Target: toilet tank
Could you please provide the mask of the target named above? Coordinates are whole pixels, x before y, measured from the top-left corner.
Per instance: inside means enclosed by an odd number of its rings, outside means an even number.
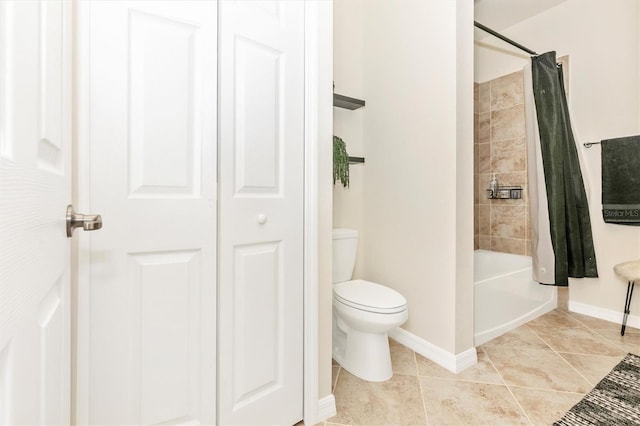
[[[337,283],[351,280],[356,260],[358,234],[357,230],[342,228],[333,229],[332,260],[332,283]]]

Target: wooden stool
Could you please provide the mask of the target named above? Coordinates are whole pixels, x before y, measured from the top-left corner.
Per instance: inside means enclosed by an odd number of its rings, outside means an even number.
[[[621,336],[624,336],[628,316],[630,312],[630,307],[635,281],[640,281],[640,259],[619,264],[614,267],[614,272],[628,281],[628,285],[621,331]]]

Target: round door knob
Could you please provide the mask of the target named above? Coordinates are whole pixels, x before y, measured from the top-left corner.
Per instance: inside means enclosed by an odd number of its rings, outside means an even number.
[[[257,217],[257,222],[262,225],[263,223],[264,225],[267,221],[267,216],[264,214],[258,214]]]

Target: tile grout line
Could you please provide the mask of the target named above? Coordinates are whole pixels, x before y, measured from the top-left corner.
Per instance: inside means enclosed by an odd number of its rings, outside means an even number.
[[[334,382],[332,384],[332,390],[331,392],[335,400],[335,392],[337,385],[338,380],[342,369],[341,365],[338,364],[334,365],[338,367],[338,372],[336,373],[336,377]],[[324,426],[329,426],[326,424],[330,422],[326,421],[324,421]],[[336,408],[336,415],[338,414],[337,411],[337,405]],[[337,423],[331,423],[334,424],[339,424]],[[343,426],[348,426],[346,425],[340,425]],[[333,364],[332,367],[334,366]]]
[[[490,385],[506,385],[503,383],[498,383],[487,381],[475,380],[467,379],[463,379],[447,377],[443,377],[435,375],[419,375],[419,377],[439,380],[452,382],[467,383],[477,384]]]
[[[601,333],[597,330],[606,331],[609,329],[604,329],[592,328],[578,318],[572,316],[572,312],[567,309],[558,308],[564,316],[578,323],[578,327],[568,327],[566,328],[583,329],[589,332],[596,337],[605,341],[605,342],[614,346],[625,354],[630,351],[625,347],[623,343],[619,342]],[[619,357],[619,355],[606,355],[589,353],[579,352],[556,351],[552,348],[550,348],[559,354],[564,353],[568,354],[592,356],[603,357]],[[529,327],[529,329],[535,333],[540,339],[544,341],[535,331],[534,328]],[[553,328],[551,327],[542,327],[545,328]],[[544,342],[550,347],[546,341]]]
[[[617,346],[619,348],[625,352],[629,352],[623,344],[612,339],[604,335],[597,331],[598,329],[591,328],[579,319],[571,316],[571,311],[567,310],[567,314],[573,319],[577,321],[588,330],[594,333],[606,341]],[[612,324],[618,324],[613,322],[612,322]],[[622,326],[619,323],[618,326]],[[607,330],[605,329],[599,329],[602,330]],[[625,336],[620,336],[623,338]]]
[[[489,117],[489,172],[491,176],[491,166],[492,164],[494,147],[493,146],[494,139],[492,121],[493,112],[492,107],[492,92],[493,80],[491,80],[488,87],[489,93],[488,92],[489,103],[488,107]],[[489,211],[489,250],[493,250],[493,219],[492,221],[493,213],[493,203],[488,199]]]
[[[581,377],[591,386],[593,386],[593,385],[590,380],[589,380],[579,371],[566,359],[557,351],[531,327],[527,326],[529,329],[531,331],[541,340],[563,361],[568,365]]]
[[[429,420],[427,412],[426,403],[421,381],[421,375],[420,377],[417,361],[417,357],[415,351],[412,351],[413,354],[414,364],[416,368],[416,377],[418,382],[421,399],[423,406],[423,411],[425,415],[425,424],[429,426]]]
[[[522,106],[522,107],[526,108],[526,105],[524,101],[523,102],[512,104],[511,105],[498,108],[494,109],[491,109],[491,112],[497,112],[506,110],[511,109]]]
[[[552,389],[548,389],[537,387],[526,386],[520,385],[506,385],[517,389],[527,389],[540,391],[551,392],[567,394],[578,395],[584,396],[586,394],[585,393],[569,391],[560,390]]]
[[[482,349],[487,358],[498,375],[503,383],[501,383],[505,386],[515,402],[522,412],[530,425],[534,425],[528,414],[515,396],[509,385],[505,381],[503,376],[495,365],[488,352]]]
[[[335,380],[332,385],[332,394],[335,394],[335,390],[337,386],[337,384],[342,367],[338,364],[338,373],[337,371]]]
[[[574,312],[569,311],[567,306],[566,310],[560,309],[563,315],[578,323],[580,327],[568,327],[571,328],[583,328],[610,343],[615,345],[619,348],[624,351],[626,350],[623,345],[616,341],[598,332],[597,330],[607,330],[605,329],[599,329],[593,328],[589,326],[578,318],[575,317],[571,314],[579,314]],[[596,354],[584,354],[587,355],[598,355]],[[608,323],[610,321],[601,320]],[[610,324],[618,324],[612,322]],[[572,353],[571,351],[566,353]],[[600,356],[606,356],[605,354]],[[576,354],[581,354],[580,352]]]

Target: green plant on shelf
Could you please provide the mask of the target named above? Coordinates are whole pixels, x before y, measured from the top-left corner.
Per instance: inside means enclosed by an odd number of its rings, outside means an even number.
[[[349,186],[349,157],[346,148],[345,142],[340,138],[336,136],[333,136],[333,182],[335,186],[336,181],[340,181],[345,188]]]

